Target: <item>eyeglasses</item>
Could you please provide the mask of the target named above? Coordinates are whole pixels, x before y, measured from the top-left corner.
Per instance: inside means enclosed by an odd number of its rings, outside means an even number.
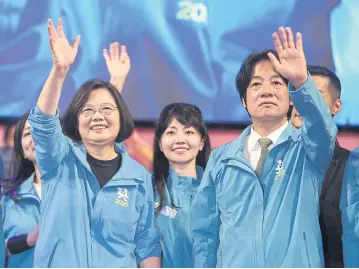
[[[91,106],[86,106],[81,109],[81,113],[84,117],[88,117],[92,116],[96,113],[97,109],[102,115],[108,115],[106,116],[113,114],[111,113],[119,108],[117,107],[116,107],[111,104],[102,104],[99,108],[95,108]]]

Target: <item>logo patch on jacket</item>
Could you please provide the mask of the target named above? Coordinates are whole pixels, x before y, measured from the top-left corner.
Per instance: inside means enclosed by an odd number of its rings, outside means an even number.
[[[278,160],[277,163],[278,164],[276,170],[277,171],[275,176],[274,180],[277,180],[279,177],[284,176],[285,172],[284,167],[283,169],[284,164],[282,160]]]
[[[120,205],[124,207],[128,207],[128,190],[125,188],[117,188],[117,193],[116,204]]]
[[[170,218],[174,219],[176,217],[177,211],[177,210],[168,206],[163,207],[160,211],[160,215],[161,214]]]

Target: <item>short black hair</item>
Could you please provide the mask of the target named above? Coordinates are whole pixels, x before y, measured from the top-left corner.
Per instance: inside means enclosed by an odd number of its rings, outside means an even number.
[[[341,93],[341,83],[337,75],[332,71],[325,67],[321,66],[317,66],[307,65],[307,69],[309,73],[313,76],[319,76],[326,77],[329,79],[330,83],[332,86],[337,92],[340,99]]]
[[[241,100],[243,100],[245,104],[246,103],[246,99],[247,89],[252,78],[254,69],[257,63],[268,60],[269,61],[268,53],[272,53],[278,60],[279,58],[277,52],[273,50],[265,50],[265,51],[258,53],[253,53],[248,56],[241,67],[236,77],[236,81],[235,82],[237,91],[239,92]],[[281,78],[286,82],[284,83],[288,83],[288,80],[279,74]]]
[[[81,110],[88,100],[90,93],[95,90],[102,88],[104,88],[108,90],[114,98],[119,110],[120,116],[120,130],[115,141],[117,142],[121,142],[125,140],[131,136],[134,130],[134,123],[129,110],[124,100],[119,92],[113,84],[100,80],[94,79],[96,80],[90,80],[84,83],[79,89],[76,93],[69,106],[63,120],[63,128],[64,134],[76,142],[82,141],[79,131],[78,126],[78,117]]]

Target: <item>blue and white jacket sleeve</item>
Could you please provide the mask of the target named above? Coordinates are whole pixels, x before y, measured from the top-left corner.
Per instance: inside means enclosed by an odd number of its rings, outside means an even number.
[[[199,187],[198,191],[192,205],[190,222],[193,240],[193,253],[194,267],[198,268],[211,267],[216,267],[217,259],[217,253],[219,242],[218,236],[220,224],[220,216],[216,196],[215,180],[219,173],[215,172],[215,168],[213,164],[214,160],[214,151],[210,157]]]
[[[303,119],[303,124],[301,130],[302,141],[308,157],[317,169],[323,174],[325,173],[331,161],[335,145],[337,130],[337,128],[333,120],[328,106],[324,99],[317,88],[310,74],[308,72],[308,78],[302,87],[296,90],[293,85],[289,82],[289,91],[290,97],[295,107]]]
[[[62,130],[59,118],[59,111],[58,109],[55,116],[49,116],[45,114],[41,111],[37,105],[31,110],[28,120],[31,126],[31,134],[34,141],[34,145],[36,153],[36,160],[41,176],[42,180],[46,180],[46,175],[50,173],[55,170],[66,155],[69,151],[69,145],[67,140],[62,131]]]
[[[152,257],[160,257],[161,255],[160,239],[158,235],[157,230],[155,226],[155,221],[154,198],[152,184],[152,179],[150,173],[146,172],[146,177],[144,181],[145,191],[145,201],[142,209],[140,218],[137,226],[135,235],[136,253],[136,258],[138,263],[147,258]]]
[[[352,152],[348,159],[343,180],[342,192],[341,196],[340,207],[342,214],[342,219],[343,233],[342,237],[343,249],[344,263],[345,267],[359,267],[359,148],[358,148]]]

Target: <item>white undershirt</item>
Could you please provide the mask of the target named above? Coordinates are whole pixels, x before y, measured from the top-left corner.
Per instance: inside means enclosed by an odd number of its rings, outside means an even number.
[[[41,201],[41,184],[38,184],[34,183],[34,186],[38,196],[40,199]]]
[[[248,161],[253,169],[254,170],[256,169],[258,162],[260,158],[261,151],[261,147],[258,141],[261,137],[262,138],[259,134],[255,132],[252,125],[251,131],[249,135],[247,136],[245,148],[245,157]],[[270,139],[273,143],[269,146],[269,150],[271,150],[275,145],[280,136],[286,128],[288,125],[288,121],[286,121],[285,124],[267,136],[265,137]]]

